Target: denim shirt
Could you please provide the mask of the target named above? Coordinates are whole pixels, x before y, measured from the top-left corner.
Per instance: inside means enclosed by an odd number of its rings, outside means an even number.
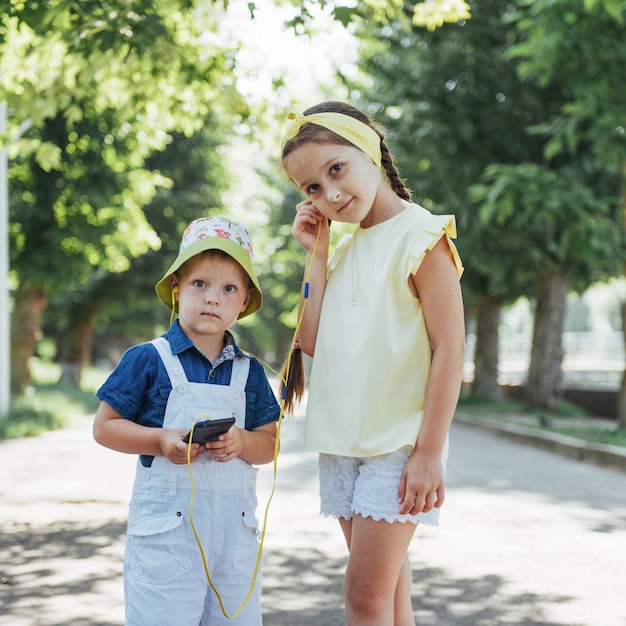
[[[142,425],[152,427],[162,427],[167,402],[172,386],[164,365],[154,346],[149,343],[143,343],[130,348],[125,352],[114,370],[96,394],[99,399],[107,403],[124,418]],[[278,420],[280,409],[262,366],[257,359],[243,353],[238,347],[231,333],[227,331],[225,337],[225,347],[213,366],[185,334],[176,320],[163,336],[170,344],[173,354],[178,356],[189,382],[225,385],[230,385],[233,360],[237,356],[250,359],[250,370],[245,388],[246,402],[245,429],[251,430]],[[142,456],[142,462],[146,467],[151,464],[152,457]]]

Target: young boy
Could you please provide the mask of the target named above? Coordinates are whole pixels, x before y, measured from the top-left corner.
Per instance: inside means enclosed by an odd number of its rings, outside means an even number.
[[[190,444],[194,491],[193,520],[206,557],[209,573],[224,603],[225,611],[232,617],[246,597],[251,586],[258,554],[258,524],[255,517],[257,469],[252,466],[273,461],[279,407],[260,363],[240,350],[228,329],[237,319],[257,311],[262,303],[262,294],[253,268],[251,236],[243,225],[221,217],[197,219],[184,232],[178,257],[156,286],[158,298],[179,317],[161,338],[129,348],[97,394],[101,402],[94,421],[94,438],[102,445],[125,453],[140,454],[130,507],[124,563],[124,585],[126,604],[126,626],[187,626],[229,624],[256,626],[262,624],[260,600],[261,582],[260,569],[252,595],[237,618],[229,621],[208,581],[190,520],[191,478],[187,464],[188,444],[183,441],[195,421],[235,417],[235,424],[215,442]]]

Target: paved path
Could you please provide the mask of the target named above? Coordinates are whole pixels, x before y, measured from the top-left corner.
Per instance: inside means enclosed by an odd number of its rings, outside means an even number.
[[[427,626],[626,626],[626,474],[584,464],[456,424],[452,432],[452,457],[448,467],[448,491],[440,528],[419,528],[410,549],[414,570],[414,604],[417,623]],[[0,626],[121,626],[123,619],[121,569],[126,515],[135,459],[97,446],[90,437],[91,420],[85,417],[67,428],[34,439],[0,442]],[[347,554],[336,521],[318,517],[316,455],[301,451],[302,419],[284,422],[277,491],[270,508],[265,556],[264,601],[265,626],[342,626],[343,619],[341,586]],[[264,466],[261,473],[260,500],[264,503],[271,484],[271,466]]]

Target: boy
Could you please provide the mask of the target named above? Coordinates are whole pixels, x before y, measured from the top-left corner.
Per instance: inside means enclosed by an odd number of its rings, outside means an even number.
[[[279,408],[260,363],[239,349],[229,329],[238,319],[259,310],[263,300],[252,259],[252,240],[244,225],[219,217],[196,219],[184,232],[178,257],[155,288],[159,299],[179,318],[161,338],[130,348],[96,395],[102,401],[94,420],[94,437],[98,443],[118,451],[140,455],[130,506],[124,567],[126,626],[184,626],[231,623],[243,626],[261,625],[260,570],[251,597],[235,620],[227,619],[205,573],[202,554],[196,543],[189,513],[192,483],[187,465],[188,445],[183,439],[197,420],[235,417],[235,425],[217,440],[203,445],[193,442],[189,449],[195,494],[193,512],[198,537],[207,556],[208,570],[230,617],[244,601],[251,586],[258,553],[258,524],[255,517],[257,469],[252,466],[273,461]]]

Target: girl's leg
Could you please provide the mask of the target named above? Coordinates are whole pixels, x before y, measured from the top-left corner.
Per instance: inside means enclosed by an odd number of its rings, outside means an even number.
[[[350,554],[345,576],[344,587],[347,626],[415,626],[411,604],[411,574],[407,554],[408,547],[415,530],[415,525],[410,523],[375,521],[371,518],[355,515],[350,521],[340,518],[340,523],[348,544]]]
[[[398,579],[394,601],[394,626],[415,626],[415,621],[411,599],[412,583],[412,572],[408,556],[406,554]]]

